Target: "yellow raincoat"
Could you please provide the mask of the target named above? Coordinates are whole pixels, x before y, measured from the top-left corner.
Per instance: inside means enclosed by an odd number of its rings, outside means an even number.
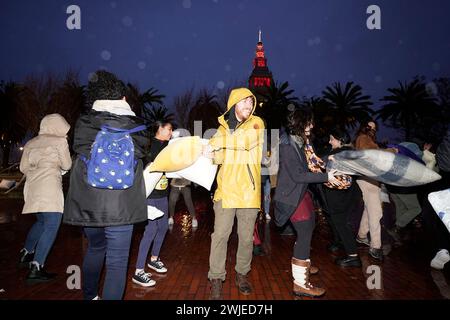
[[[209,143],[212,147],[214,151],[214,162],[221,165],[217,177],[217,189],[214,197],[214,201],[222,200],[222,204],[223,208],[260,208],[261,194],[261,164],[264,135],[264,123],[261,118],[253,115],[256,107],[256,99],[250,90],[243,88],[239,88],[231,91],[227,106],[227,111],[221,116],[218,119],[220,125],[216,134],[211,138]],[[242,123],[231,133],[228,125],[225,119],[226,115],[235,104],[251,95],[254,99],[254,103],[252,112],[248,119]]]

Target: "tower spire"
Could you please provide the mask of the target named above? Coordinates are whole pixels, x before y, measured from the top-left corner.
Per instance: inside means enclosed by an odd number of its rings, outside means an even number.
[[[259,29],[259,40],[257,41],[262,42],[262,35],[261,26]]]

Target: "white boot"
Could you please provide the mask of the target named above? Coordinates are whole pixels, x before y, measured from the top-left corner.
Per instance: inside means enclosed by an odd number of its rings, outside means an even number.
[[[318,287],[314,287],[309,281],[310,270],[311,264],[310,260],[303,260],[297,259],[293,257],[291,262],[292,268],[292,272],[294,280],[293,283],[293,291],[294,295],[301,296],[319,297],[325,294],[326,290]]]

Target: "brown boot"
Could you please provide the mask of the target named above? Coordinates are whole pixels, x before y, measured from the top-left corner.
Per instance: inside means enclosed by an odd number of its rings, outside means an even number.
[[[247,278],[247,276],[239,273],[236,273],[236,284],[240,292],[245,295],[249,295],[252,291],[251,285],[250,284]]]
[[[222,280],[220,279],[211,279],[210,281],[211,285],[210,300],[221,300],[223,299],[222,294]]]
[[[325,294],[326,290],[322,288],[315,287],[309,282],[309,278],[311,266],[310,260],[303,260],[292,258],[292,271],[294,279],[293,287],[293,291],[294,295],[299,296],[319,297]]]

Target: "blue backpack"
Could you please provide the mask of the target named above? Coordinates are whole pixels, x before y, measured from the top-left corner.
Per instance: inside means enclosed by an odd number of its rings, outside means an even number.
[[[82,158],[87,166],[87,181],[90,186],[97,188],[115,190],[121,190],[126,189],[132,186],[134,181],[134,176],[135,166],[137,162],[134,157],[134,146],[131,134],[140,131],[145,130],[147,127],[144,125],[129,130],[110,127],[106,126],[102,126],[96,137],[91,149],[90,159]]]

